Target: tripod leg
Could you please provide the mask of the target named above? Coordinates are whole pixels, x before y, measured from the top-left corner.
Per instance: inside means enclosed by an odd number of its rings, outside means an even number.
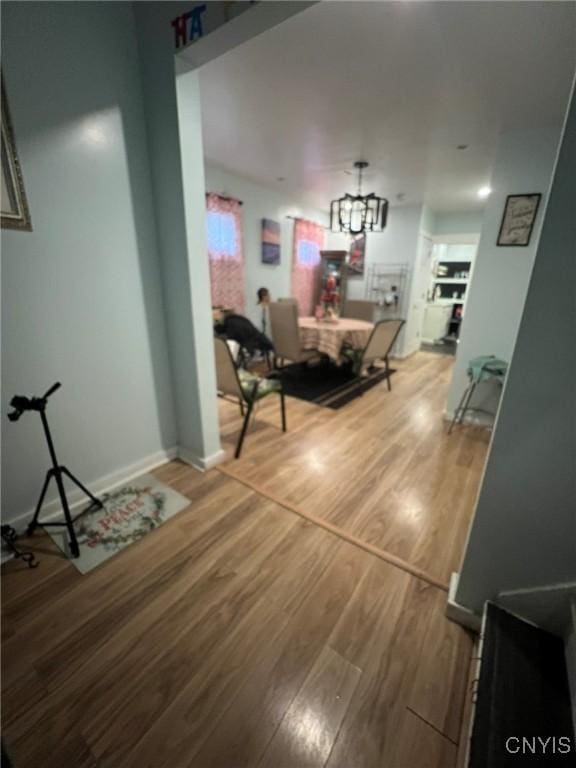
[[[51,469],[47,471],[44,483],[37,505],[32,521],[29,524],[27,528],[27,535],[31,536],[35,529],[38,525],[38,519],[45,496],[50,480],[54,476],[54,471],[55,470]]]
[[[92,503],[101,508],[105,508],[103,502],[96,497],[65,467],[63,465],[60,469],[62,473],[63,473],[73,482],[91,499]]]
[[[470,387],[467,398],[462,407],[460,413],[458,421],[460,425],[463,421],[464,417],[469,407],[469,404],[476,388],[476,382],[472,382]]]
[[[73,558],[77,558],[80,553],[72,519],[66,496],[62,478],[62,474],[63,468],[57,468],[54,472],[66,523],[66,525],[70,538],[70,550]]]
[[[464,403],[468,396],[471,387],[470,383],[463,393],[459,403],[454,411],[452,420],[448,429],[447,434],[451,434],[453,428],[456,423],[460,423],[459,419],[461,414]]]

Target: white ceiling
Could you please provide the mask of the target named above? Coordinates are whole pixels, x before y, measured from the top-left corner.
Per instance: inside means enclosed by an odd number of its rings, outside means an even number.
[[[490,181],[499,131],[556,124],[560,130],[576,62],[576,2],[407,2],[321,2],[202,68],[201,79],[205,153],[207,160],[243,177],[299,195],[303,202],[326,210],[331,198],[356,189],[355,176],[347,175],[355,159],[370,161],[364,190],[387,196],[393,205],[402,192],[406,203],[426,203],[436,210],[474,209],[483,205],[476,195],[478,188]],[[468,150],[457,150],[457,144],[468,144]]]

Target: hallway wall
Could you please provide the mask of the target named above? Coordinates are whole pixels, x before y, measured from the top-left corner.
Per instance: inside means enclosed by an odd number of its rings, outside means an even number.
[[[161,457],[175,445],[176,437],[153,201],[141,96],[140,74],[131,3],[30,3],[8,2],[2,4],[2,67],[32,220],[33,232],[2,230],[2,476],[2,519],[8,521],[33,510],[49,460],[38,416],[26,413],[17,424],[3,418],[13,394],[42,394],[57,379],[64,385],[50,403],[49,415],[61,460],[88,485]]]
[[[225,2],[197,3],[192,7],[203,10],[203,37],[176,53],[172,23],[175,17],[190,11],[190,5],[183,2],[138,2],[133,4],[141,65],[149,154],[152,172],[163,288],[165,297],[169,352],[174,372],[174,398],[180,456],[196,466],[207,468],[222,459],[216,406],[212,319],[207,288],[208,261],[206,248],[203,154],[198,67],[306,7],[307,3],[244,3],[235,9]]]
[[[447,412],[451,417],[467,384],[467,368],[469,360],[477,356],[492,354],[509,362],[513,352],[537,247],[561,130],[561,123],[549,125],[548,130],[505,133],[501,136],[491,181],[492,193],[486,204],[472,278],[467,288],[465,313],[461,328],[453,378],[447,404]],[[507,195],[538,191],[542,198],[529,245],[524,247],[509,247],[496,245]],[[489,383],[478,388],[472,405],[494,412],[498,402],[499,389]]]
[[[483,210],[475,210],[471,211],[437,212],[435,217],[434,226],[434,234],[439,235],[466,235],[480,233],[483,222]]]
[[[515,347],[460,575],[457,602],[480,613],[484,602],[504,591],[535,588],[576,581],[576,490],[574,467],[576,452],[576,401],[573,393],[576,376],[576,218],[573,213],[576,196],[576,100],[573,96],[554,176]]]

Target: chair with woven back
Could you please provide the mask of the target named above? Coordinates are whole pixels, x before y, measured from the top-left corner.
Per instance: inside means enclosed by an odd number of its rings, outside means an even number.
[[[373,302],[365,300],[352,300],[346,299],[342,313],[342,317],[366,321],[372,323],[374,319],[374,315],[376,304]]]
[[[376,323],[366,345],[362,351],[348,347],[343,347],[342,355],[351,361],[354,373],[359,377],[364,369],[372,365],[379,360],[384,362],[386,373],[387,388],[391,391],[391,380],[389,364],[389,356],[405,321],[401,319],[385,319]]]
[[[275,372],[271,373],[264,377],[237,368],[226,340],[220,337],[214,337],[214,343],[218,394],[224,396],[230,396],[238,399],[241,412],[244,418],[241,430],[235,450],[235,458],[239,458],[250,419],[255,403],[272,394],[279,394],[280,400],[282,431],[286,433],[286,418],[285,399],[281,377]]]
[[[306,362],[319,355],[318,350],[307,350],[302,347],[298,322],[298,307],[296,301],[282,301],[278,302],[272,302],[269,306],[270,325],[274,344],[276,361],[281,361],[282,365],[286,359],[294,363]]]

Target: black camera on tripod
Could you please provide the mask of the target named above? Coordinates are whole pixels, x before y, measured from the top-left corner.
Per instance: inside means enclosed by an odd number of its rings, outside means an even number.
[[[13,421],[17,421],[23,413],[24,411],[33,410],[40,410],[40,408],[34,403],[39,401],[36,397],[31,399],[24,396],[16,396],[12,398],[10,405],[14,410],[10,413],[8,415],[9,420]]]
[[[73,557],[78,557],[80,553],[78,544],[73,525],[74,519],[71,515],[63,483],[64,475],[75,484],[91,501],[93,505],[102,508],[104,504],[96,497],[64,466],[59,464],[56,454],[46,415],[46,409],[48,398],[61,387],[61,383],[57,382],[41,397],[14,396],[11,401],[12,412],[8,414],[9,420],[15,422],[27,411],[36,411],[40,413],[42,423],[51,459],[52,467],[47,471],[41,494],[33,518],[27,527],[27,533],[30,537],[37,526],[47,527],[51,526],[56,527],[63,526],[67,528],[70,539],[70,550]],[[55,479],[64,515],[64,522],[40,522],[39,516],[46,492],[51,479]]]
[[[29,398],[25,396],[14,396],[10,403],[11,407],[15,410],[8,414],[8,419],[12,421],[17,421],[22,415],[26,411],[32,410],[37,411],[44,411],[48,397],[61,387],[61,383],[57,382],[41,397],[35,397]]]

